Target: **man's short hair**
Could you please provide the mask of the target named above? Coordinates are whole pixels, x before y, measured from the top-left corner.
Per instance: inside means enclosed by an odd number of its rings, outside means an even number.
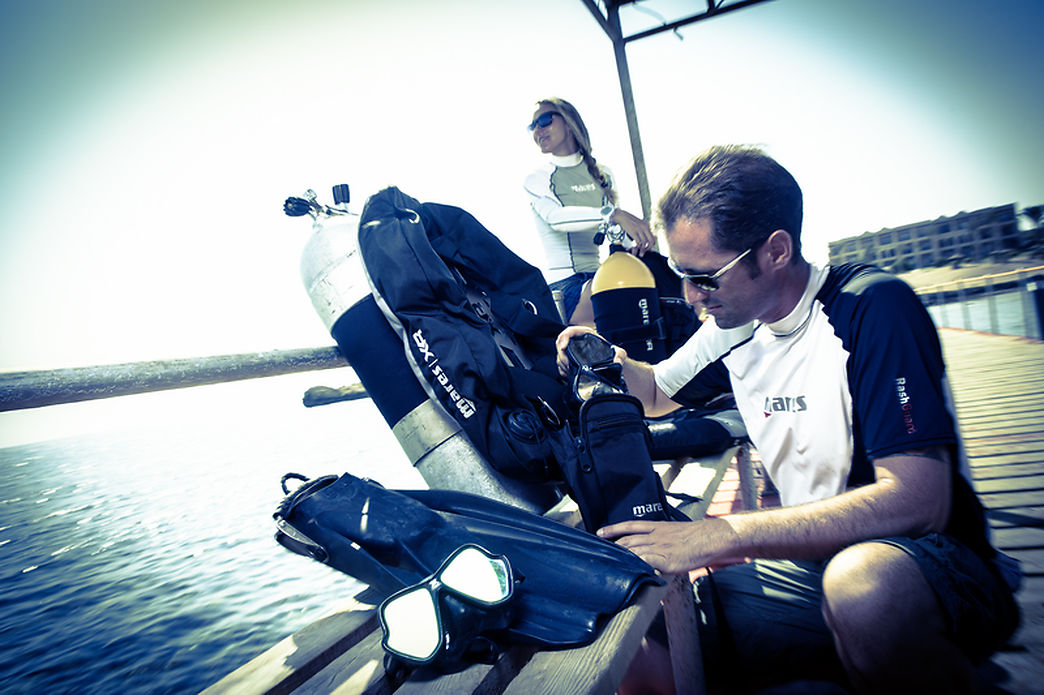
[[[659,201],[659,222],[667,233],[682,219],[704,219],[710,221],[715,246],[739,252],[759,245],[775,230],[784,229],[793,239],[795,260],[800,257],[800,236],[803,212],[802,192],[795,179],[787,170],[757,147],[729,145],[713,147],[696,157],[675,179]]]

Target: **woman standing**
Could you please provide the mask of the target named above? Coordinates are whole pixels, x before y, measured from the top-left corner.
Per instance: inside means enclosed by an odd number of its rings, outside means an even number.
[[[546,278],[552,291],[560,291],[563,317],[568,323],[594,325],[594,316],[591,308],[589,282],[599,266],[599,248],[593,239],[603,221],[619,225],[636,244],[630,251],[640,256],[654,247],[656,239],[645,220],[615,206],[616,198],[611,172],[595,160],[586,126],[574,106],[562,99],[547,98],[538,102],[529,129],[542,152],[551,156],[548,163],[527,177],[525,183],[547,260]]]

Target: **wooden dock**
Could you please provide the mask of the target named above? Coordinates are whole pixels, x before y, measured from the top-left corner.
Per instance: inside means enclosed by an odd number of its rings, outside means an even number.
[[[1044,341],[955,329],[939,329],[954,392],[958,416],[970,460],[974,485],[988,511],[994,545],[1020,561],[1026,577],[1017,596],[1022,610],[1022,624],[1006,650],[995,655],[989,667],[983,671],[983,692],[1019,695],[1044,692]]]
[[[1022,608],[1022,625],[1009,644],[978,672],[978,691],[984,695],[1027,695],[1044,692],[1044,341],[943,328],[940,332],[976,487],[988,511],[995,545],[1021,561],[1026,577],[1017,597]],[[372,606],[353,607],[337,613],[287,639],[208,689],[206,693],[268,693],[545,692],[611,693],[640,637],[662,598],[659,594],[622,612],[594,645],[573,650],[526,653],[517,662],[503,658],[496,667],[475,666],[459,675],[438,681],[408,682],[396,689],[384,678]],[[758,492],[748,476],[739,476],[738,455],[731,467],[713,466],[706,470],[689,465],[677,477],[703,472],[700,488],[718,491],[705,497],[706,512],[713,516],[755,506]],[[765,497],[760,504],[770,506],[776,501]]]

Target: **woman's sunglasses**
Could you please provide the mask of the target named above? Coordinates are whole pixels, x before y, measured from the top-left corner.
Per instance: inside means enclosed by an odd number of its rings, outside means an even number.
[[[706,293],[711,293],[717,291],[720,287],[718,279],[731,269],[754,248],[752,247],[741,253],[728,263],[713,274],[701,273],[690,274],[685,272],[678,267],[672,259],[668,256],[668,264],[671,270],[680,278],[691,283],[699,290]]]
[[[540,127],[546,127],[550,125],[555,115],[561,115],[557,112],[549,111],[550,112],[545,112],[536,117],[528,126],[528,130],[531,132]]]

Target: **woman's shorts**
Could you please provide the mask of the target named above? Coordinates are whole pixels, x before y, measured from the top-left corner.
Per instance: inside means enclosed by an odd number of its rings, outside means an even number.
[[[574,275],[551,283],[548,287],[553,291],[560,291],[562,304],[563,316],[563,320],[567,322],[577,307],[585,283],[594,277],[594,273],[575,273]]]

